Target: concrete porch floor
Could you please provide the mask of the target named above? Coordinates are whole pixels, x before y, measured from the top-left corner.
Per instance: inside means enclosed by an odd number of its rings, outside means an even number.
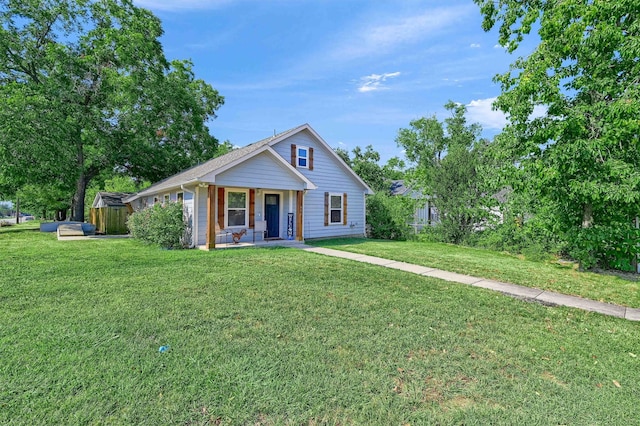
[[[259,247],[294,246],[303,246],[305,242],[294,240],[279,239],[277,240],[268,240],[252,242],[246,242],[242,241],[236,244],[231,242],[225,243],[216,243],[215,249],[229,249],[240,248],[255,247]],[[203,250],[207,250],[205,246],[201,245],[196,248]]]

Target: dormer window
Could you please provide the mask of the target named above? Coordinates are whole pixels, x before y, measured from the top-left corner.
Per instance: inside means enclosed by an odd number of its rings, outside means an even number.
[[[292,143],[291,148],[291,163],[293,167],[299,168],[303,168],[313,170],[313,154],[314,150],[312,147],[302,146],[298,146]]]
[[[300,146],[298,147],[297,148],[297,167],[304,168],[308,168],[309,156],[309,147]]]

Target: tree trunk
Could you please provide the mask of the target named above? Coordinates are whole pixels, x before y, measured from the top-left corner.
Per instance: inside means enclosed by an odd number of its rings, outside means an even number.
[[[582,226],[581,224],[582,229],[587,229],[592,227],[594,218],[593,217],[593,208],[591,204],[585,204],[583,208],[583,215]],[[580,261],[578,268],[581,272],[587,269],[585,269],[582,261]]]
[[[88,181],[86,176],[83,171],[83,173],[81,173],[76,182],[76,191],[73,197],[72,205],[72,209],[71,220],[73,221],[84,222],[84,202],[87,183]]]
[[[16,224],[20,224],[20,201],[18,197],[16,200],[16,212],[15,210],[16,218]]]
[[[593,209],[591,204],[586,204],[584,207],[583,212],[583,216],[582,227],[583,229],[590,228],[593,224]]]

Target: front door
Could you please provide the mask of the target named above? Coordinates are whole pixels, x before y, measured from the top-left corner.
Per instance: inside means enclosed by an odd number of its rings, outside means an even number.
[[[278,238],[280,235],[279,227],[280,219],[279,215],[280,209],[280,194],[265,194],[265,218],[267,222],[267,238]]]

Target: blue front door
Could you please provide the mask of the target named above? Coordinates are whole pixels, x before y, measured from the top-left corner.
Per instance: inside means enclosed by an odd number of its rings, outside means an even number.
[[[279,194],[265,194],[265,218],[267,222],[267,238],[276,238],[280,237],[279,225],[280,219],[279,215],[280,207],[280,198]]]

